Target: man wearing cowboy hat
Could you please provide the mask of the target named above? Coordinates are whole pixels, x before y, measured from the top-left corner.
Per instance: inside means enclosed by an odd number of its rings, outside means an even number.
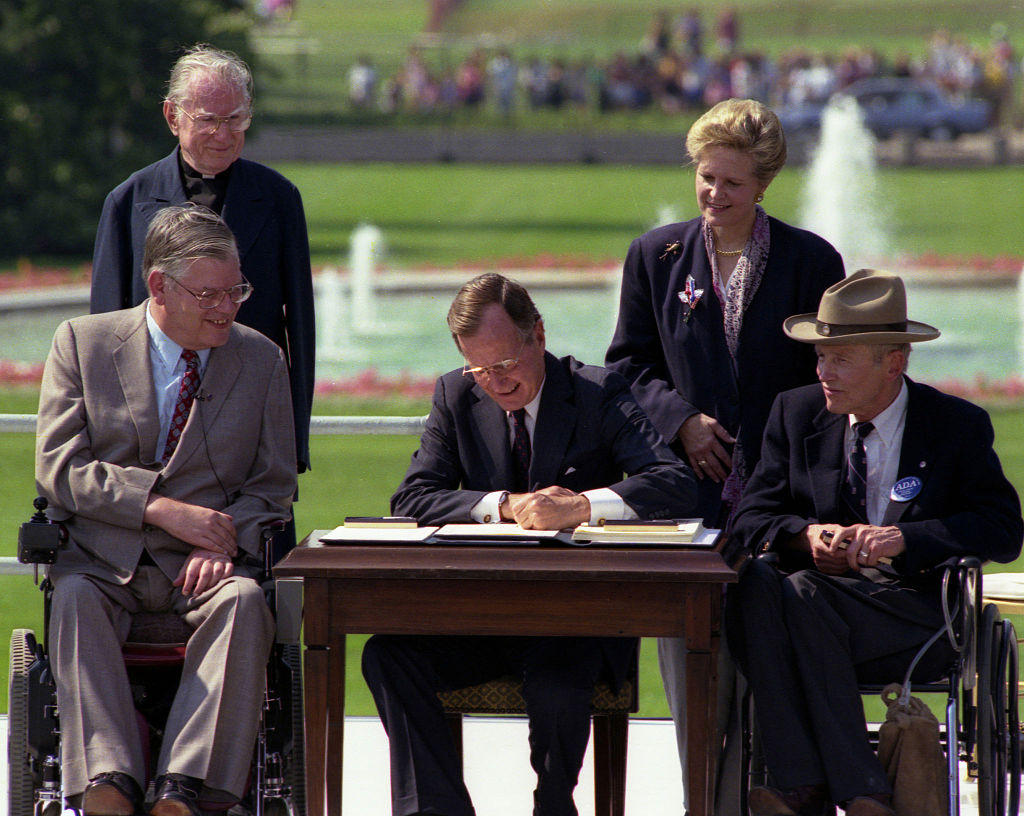
[[[791,390],[777,397],[765,433],[761,458],[737,513],[734,533],[748,550],[778,553],[778,565],[763,557],[749,561],[727,605],[728,641],[753,691],[758,724],[773,788],[753,788],[748,799],[753,816],[822,816],[839,803],[850,816],[891,816],[891,787],[867,737],[857,683],[900,681],[920,648],[943,626],[938,565],[964,555],[1007,563],[1019,556],[1024,530],[1018,496],[1004,476],[993,446],[993,429],[985,410],[909,379],[905,374],[911,344],[939,337],[937,329],[908,319],[902,279],[863,268],[826,290],[817,313],[792,316],[783,323],[787,336],[816,346],[820,384]],[[954,658],[947,638],[941,637],[926,651],[912,676],[920,681],[940,677]]]

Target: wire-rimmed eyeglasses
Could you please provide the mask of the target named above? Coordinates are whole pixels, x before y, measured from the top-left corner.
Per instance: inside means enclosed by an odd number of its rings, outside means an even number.
[[[164,277],[171,280],[195,298],[200,308],[205,309],[212,309],[220,306],[226,295],[234,305],[240,304],[248,299],[254,291],[254,286],[243,278],[243,282],[224,289],[205,289],[198,293],[193,291],[173,277],[164,273]]]
[[[234,133],[245,132],[249,127],[253,117],[249,109],[241,108],[226,116],[221,116],[203,112],[193,115],[183,108],[179,103],[174,106],[189,118],[198,133],[202,135],[214,135],[222,124],[226,124],[229,130]]]
[[[528,338],[524,338],[517,352],[516,357],[499,361],[493,364],[473,367],[465,365],[462,370],[463,375],[479,381],[488,377],[508,375],[519,365],[522,349],[524,348]]]

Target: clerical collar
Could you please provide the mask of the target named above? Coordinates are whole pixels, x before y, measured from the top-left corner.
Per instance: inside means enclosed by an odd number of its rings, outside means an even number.
[[[203,174],[189,165],[179,150],[179,170],[184,190],[188,200],[205,206],[220,214],[222,210],[232,166],[213,176]]]

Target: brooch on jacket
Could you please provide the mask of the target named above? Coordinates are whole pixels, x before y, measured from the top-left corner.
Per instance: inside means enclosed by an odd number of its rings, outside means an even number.
[[[677,293],[680,300],[687,308],[683,318],[684,322],[688,322],[692,313],[702,298],[704,290],[695,288],[695,282],[693,276],[689,275],[686,280],[684,290]]]
[[[679,252],[682,248],[682,243],[677,241],[666,244],[664,251],[659,257],[659,260],[664,260],[670,255]]]

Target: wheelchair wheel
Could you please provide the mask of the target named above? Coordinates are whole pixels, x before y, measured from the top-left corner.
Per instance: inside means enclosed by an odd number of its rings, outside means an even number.
[[[1017,648],[1012,624],[1001,620],[997,609],[990,603],[983,611],[978,655],[977,710],[977,747],[979,816],[1016,816],[1019,806],[1020,770],[1020,746],[1016,738],[1019,730],[1017,696]]]
[[[8,790],[9,816],[33,816],[35,797],[34,777],[29,762],[29,668],[34,660],[34,633],[27,629],[15,629],[11,635],[8,695]]]

